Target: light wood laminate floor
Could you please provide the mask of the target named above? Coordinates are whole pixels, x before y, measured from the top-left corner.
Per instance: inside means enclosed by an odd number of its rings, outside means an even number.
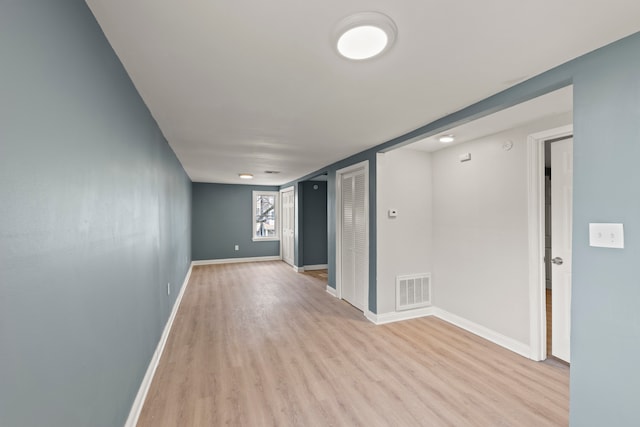
[[[328,270],[324,269],[320,270],[313,270],[305,271],[304,274],[307,275],[314,277],[319,280],[323,282],[324,282],[325,286],[328,282]]]
[[[377,326],[366,320],[361,312],[326,293],[324,282],[308,275],[295,273],[283,262],[198,266],[194,269],[140,417],[138,426],[534,426],[564,426],[568,424],[568,390],[569,368],[558,362],[533,362],[436,318],[430,317]]]

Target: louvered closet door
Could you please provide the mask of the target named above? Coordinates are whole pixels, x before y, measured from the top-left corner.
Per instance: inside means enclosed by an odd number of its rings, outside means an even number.
[[[353,184],[354,180],[352,175],[343,175],[341,185],[342,197],[341,201],[342,209],[342,239],[341,246],[342,250],[341,269],[341,276],[342,298],[355,306],[355,297],[354,274],[355,267],[354,244],[353,209]]]
[[[342,298],[357,308],[364,311],[365,305],[364,297],[365,293],[367,260],[366,259],[366,223],[365,194],[366,187],[364,170],[359,170],[342,176],[342,275],[341,279],[342,289]]]

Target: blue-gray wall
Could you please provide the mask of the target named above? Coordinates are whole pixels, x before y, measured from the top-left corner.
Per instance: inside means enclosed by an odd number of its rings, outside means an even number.
[[[574,201],[571,369],[571,424],[575,426],[640,426],[640,275],[637,270],[640,259],[640,142],[640,34],[583,59],[574,77]],[[588,243],[588,226],[590,222],[624,222],[625,249],[591,248]]]
[[[0,4],[0,426],[121,426],[125,421],[187,271],[190,259],[190,182],[83,0],[10,0]],[[167,282],[171,283],[174,291],[167,296]]]
[[[252,221],[252,191],[278,191],[279,187],[224,184],[192,183],[192,255],[194,260],[207,260],[237,258],[271,256],[279,256],[280,252],[279,241],[252,241],[251,227]],[[235,245],[239,245],[239,251],[234,250]]]
[[[303,190],[302,195],[302,228],[303,250],[303,265],[318,265],[327,264],[328,242],[327,215],[327,181],[306,181],[302,183]],[[317,185],[317,189],[313,188]]]

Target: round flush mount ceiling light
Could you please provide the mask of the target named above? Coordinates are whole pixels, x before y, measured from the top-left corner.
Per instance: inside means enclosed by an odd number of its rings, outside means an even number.
[[[388,50],[394,44],[397,33],[397,28],[394,22],[387,16],[378,12],[361,12],[347,17],[340,21],[334,30],[333,42],[339,54],[344,57],[353,60],[363,60],[376,57]]]
[[[450,143],[454,141],[455,139],[454,135],[450,134],[448,135],[444,135],[438,138],[439,142],[444,143]]]
[[[241,173],[237,175],[242,179],[252,179],[253,177],[253,175],[248,173]]]

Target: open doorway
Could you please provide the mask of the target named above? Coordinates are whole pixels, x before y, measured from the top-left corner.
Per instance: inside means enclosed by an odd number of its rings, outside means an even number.
[[[428,171],[431,181],[430,189],[416,188],[414,182],[405,183],[404,188],[415,187],[410,195],[423,197],[427,208],[421,213],[404,211],[394,218],[387,218],[387,210],[397,207],[397,201],[378,209],[378,244],[383,231],[388,230],[391,237],[401,221],[410,222],[417,228],[426,221],[432,225],[432,235],[420,240],[420,245],[431,245],[431,265],[433,294],[432,303],[438,316],[534,360],[545,360],[547,346],[539,340],[546,338],[544,240],[544,196],[544,141],[572,134],[572,90],[570,86],[478,120],[439,132],[405,148],[429,153],[421,168]],[[409,271],[425,271],[426,261],[417,261],[410,265],[391,264],[391,258],[378,255],[378,274],[390,271],[389,277]],[[378,316],[400,316],[386,300],[393,297],[393,282],[385,277],[382,285],[378,277]],[[566,134],[555,133],[529,143],[530,135],[566,126]],[[397,177],[405,166],[402,162],[394,163],[388,160],[387,176]],[[392,245],[398,258],[409,259],[411,248],[407,245]],[[378,192],[399,193],[403,186],[378,185]],[[539,159],[535,171],[529,165],[532,153]],[[386,194],[378,194],[378,201],[389,200]],[[448,142],[440,136],[452,135]]]
[[[300,216],[301,222],[299,229],[299,262],[301,271],[322,281],[325,287],[328,283],[328,193],[327,189],[328,179],[327,173],[322,173],[300,184],[299,191],[299,204],[301,212]]]

